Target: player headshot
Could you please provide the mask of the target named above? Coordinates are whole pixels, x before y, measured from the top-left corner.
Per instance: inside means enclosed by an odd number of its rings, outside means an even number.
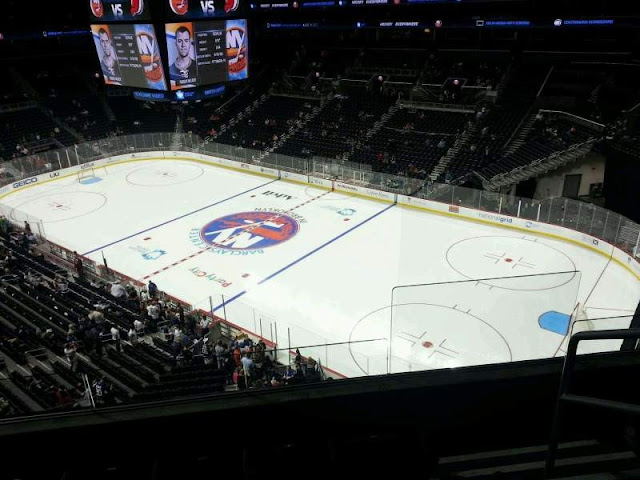
[[[101,67],[103,74],[108,77],[119,77],[119,69],[114,49],[112,45],[112,40],[108,32],[103,27],[98,32],[99,42],[102,50]]]
[[[170,77],[172,81],[179,82],[179,80],[181,84],[195,82],[195,63],[190,56],[191,46],[191,34],[188,28],[181,26],[176,31],[175,38],[177,57],[175,61],[170,68]]]

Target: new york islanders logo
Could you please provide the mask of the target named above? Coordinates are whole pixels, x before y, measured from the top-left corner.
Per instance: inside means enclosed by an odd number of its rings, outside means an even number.
[[[173,12],[178,15],[184,15],[188,12],[189,8],[189,4],[188,0],[169,0],[170,6]]]
[[[238,25],[234,25],[227,28],[226,35],[226,39],[227,53],[229,73],[234,74],[238,74],[247,68],[247,43],[246,30]]]
[[[245,212],[228,215],[211,221],[200,230],[200,238],[204,244],[221,249],[232,250],[257,250],[275,246],[285,242],[295,236],[299,229],[299,223],[293,218],[282,213],[264,212]]]

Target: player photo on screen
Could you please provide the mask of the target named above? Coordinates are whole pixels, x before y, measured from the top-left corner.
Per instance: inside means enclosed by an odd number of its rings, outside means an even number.
[[[91,28],[103,75],[106,84],[118,85],[122,85],[122,77],[116,51],[113,44],[113,38],[110,29],[108,25],[92,25]]]
[[[105,83],[111,85],[118,85],[159,90],[166,90],[166,81],[158,43],[153,25],[147,24],[141,24],[129,25],[122,24],[118,25],[92,25],[91,28]]]
[[[178,23],[166,25],[166,35],[170,68],[169,67],[171,89],[175,90],[194,87],[197,85],[197,66],[194,43],[194,31],[192,23]]]

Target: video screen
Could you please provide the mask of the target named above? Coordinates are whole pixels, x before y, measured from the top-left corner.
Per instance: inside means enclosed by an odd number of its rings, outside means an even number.
[[[224,21],[175,23],[166,25],[166,35],[169,63],[169,71],[171,90],[177,90],[215,83],[221,83],[238,80],[248,79],[248,39],[245,19]]]
[[[164,0],[167,5],[167,16],[176,20],[203,19],[236,15],[242,15],[241,6],[241,0]]]
[[[83,0],[89,3],[90,15],[90,23],[101,22],[134,21],[146,21],[150,20],[150,15],[148,5],[150,0]]]
[[[105,83],[111,85],[118,85],[157,90],[166,90],[166,82],[158,43],[153,26],[148,24],[124,25],[106,25],[91,25],[92,33]]]

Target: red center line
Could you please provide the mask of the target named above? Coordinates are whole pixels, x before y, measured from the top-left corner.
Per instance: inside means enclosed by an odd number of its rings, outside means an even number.
[[[238,227],[241,231],[227,238],[227,242],[231,242],[240,235],[247,232],[251,232],[257,228],[261,227],[266,223],[276,220],[284,215],[321,198],[326,195],[333,192],[330,190],[308,200],[289,209],[284,212],[275,214],[263,221],[248,225],[245,227]],[[189,260],[197,256],[214,248],[218,248],[218,245],[211,245],[179,260],[163,268],[141,278],[139,281],[144,282],[149,279]]]

